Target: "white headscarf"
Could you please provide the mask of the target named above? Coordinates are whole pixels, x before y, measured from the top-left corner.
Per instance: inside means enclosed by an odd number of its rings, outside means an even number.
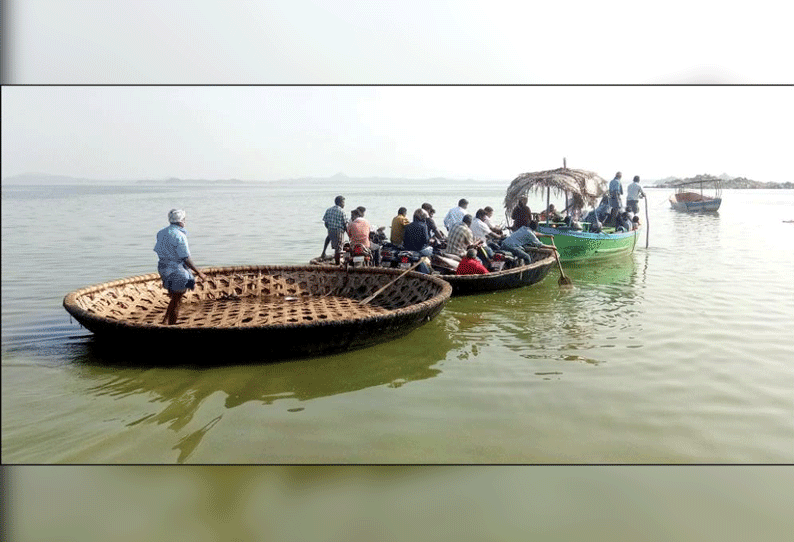
[[[185,211],[178,209],[173,209],[168,213],[169,222],[172,224],[183,222],[186,216]]]

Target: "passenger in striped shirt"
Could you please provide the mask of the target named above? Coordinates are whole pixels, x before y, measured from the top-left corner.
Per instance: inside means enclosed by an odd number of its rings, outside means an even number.
[[[334,259],[336,264],[340,264],[341,251],[342,249],[347,222],[343,208],[345,203],[345,199],[342,195],[335,197],[335,205],[326,210],[323,219],[328,234],[321,258],[324,258],[328,243],[330,242],[334,251]]]
[[[463,256],[469,248],[476,248],[480,245],[475,242],[470,226],[472,222],[472,216],[468,214],[463,217],[462,222],[454,226],[449,233],[446,252],[459,257]]]

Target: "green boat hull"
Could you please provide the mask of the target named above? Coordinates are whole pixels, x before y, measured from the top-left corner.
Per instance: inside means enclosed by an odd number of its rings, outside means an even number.
[[[638,229],[630,232],[610,233],[593,233],[552,227],[541,224],[538,227],[538,233],[553,235],[554,243],[558,250],[561,262],[576,262],[583,263],[604,260],[633,253],[638,237]],[[540,240],[551,246],[551,240],[547,237],[540,236]]]

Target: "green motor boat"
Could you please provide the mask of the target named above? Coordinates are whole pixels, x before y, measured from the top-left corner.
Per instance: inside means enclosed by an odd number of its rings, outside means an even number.
[[[615,232],[614,228],[605,228],[599,233],[589,232],[589,224],[582,222],[583,230],[569,228],[565,223],[545,221],[540,216],[532,215],[539,222],[537,232],[541,241],[548,245],[552,245],[551,235],[562,262],[594,262],[632,253],[636,245],[639,230]],[[504,202],[507,218],[521,197],[530,192],[546,193],[548,210],[551,191],[565,196],[565,211],[576,209],[582,210],[586,205],[593,206],[607,192],[607,181],[592,171],[564,168],[519,175],[509,186]]]

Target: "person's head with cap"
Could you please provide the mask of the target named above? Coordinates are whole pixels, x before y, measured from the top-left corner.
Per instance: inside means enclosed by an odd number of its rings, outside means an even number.
[[[469,202],[465,199],[463,198],[459,200],[458,204],[462,209],[466,209],[467,207]]]
[[[169,222],[172,224],[177,224],[184,225],[184,222],[186,215],[185,211],[180,209],[173,209],[169,211],[168,216]]]
[[[357,209],[359,213],[359,216],[363,217],[365,215],[366,209],[364,206],[359,206],[355,209]]]

